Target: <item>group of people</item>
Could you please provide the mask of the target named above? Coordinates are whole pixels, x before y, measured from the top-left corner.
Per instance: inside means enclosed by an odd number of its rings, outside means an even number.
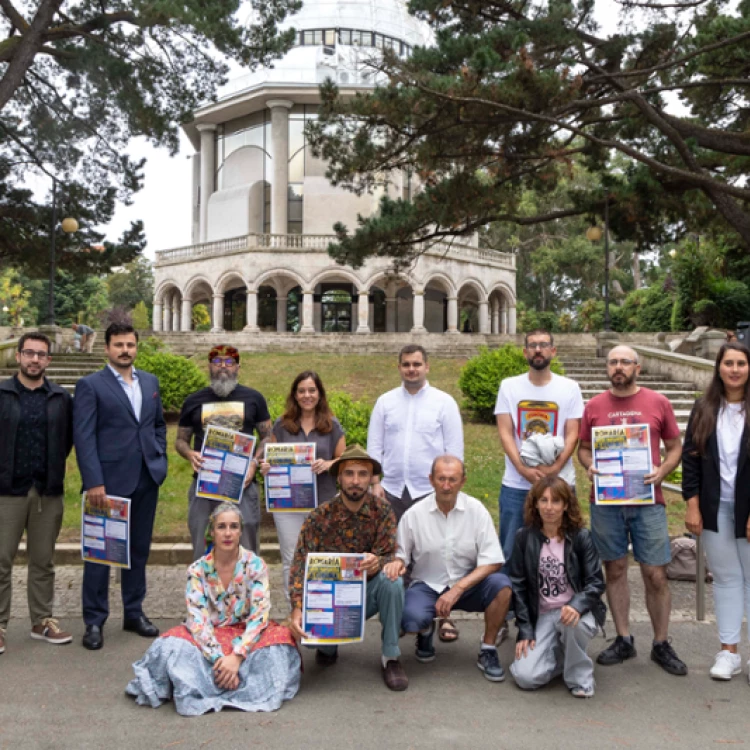
[[[714,586],[720,645],[710,676],[725,680],[742,670],[737,649],[744,610],[750,615],[750,484],[743,480],[750,436],[747,347],[733,341],[722,346],[711,384],[693,409],[683,447],[670,401],[638,383],[638,354],[626,345],[613,348],[605,359],[610,388],[584,404],[579,384],[550,370],[556,351],[552,334],[540,329],[525,335],[524,352],[530,370],[501,382],[495,410],[498,433],[506,459],[499,500],[500,536],[484,504],[461,491],[466,481],[462,420],[454,398],[430,385],[428,353],[418,345],[404,346],[397,361],[402,384],[378,398],[370,421],[366,448],[348,444],[318,375],[308,370],[294,378],[282,416],[273,424],[261,393],[239,383],[240,353],[231,346],[215,346],[208,355],[210,385],[187,397],[181,410],[175,449],[199,472],[204,429],[214,423],[259,436],[255,455],[240,504],[219,504],[196,496],[194,480],[188,493],[188,522],[195,561],[188,571],[186,622],[160,637],[137,664],[128,691],[142,704],[156,706],[171,698],[181,713],[196,714],[230,705],[247,710],[273,710],[298,692],[301,660],[295,643],[303,636],[302,607],[305,562],[309,552],[360,553],[368,580],[366,615],[379,614],[382,629],[381,672],[387,688],[398,691],[409,687],[399,644],[406,633],[415,635],[415,660],[426,663],[436,659],[435,639],[454,642],[460,634],[451,614],[457,610],[484,613],[484,631],[475,664],[490,682],[506,679],[497,648],[514,620],[518,633],[510,672],[521,689],[537,689],[560,674],[574,697],[587,698],[595,694],[594,665],[586,647],[605,617],[605,591],[617,636],[595,659],[599,665],[616,665],[637,655],[629,625],[628,548],[640,565],[653,632],[651,659],[672,675],[685,675],[688,669],[672,647],[668,634],[671,600],[665,569],[671,554],[661,482],[682,460],[687,529],[704,535]],[[58,645],[72,640],[53,616],[54,544],[60,529],[65,461],[74,444],[87,498],[98,505],[111,495],[131,498],[131,568],[122,572],[123,628],[152,639],[160,633],[143,611],[148,556],[159,489],[167,474],[166,431],[157,378],[133,367],[139,337],[131,327],[113,323],[105,333],[106,366],[79,381],[74,399],[43,375],[51,360],[49,339],[38,333],[25,334],[18,343],[18,374],[0,384],[0,415],[6,428],[0,438],[0,653],[5,649],[12,562],[24,530],[28,545],[28,595],[33,637]],[[286,626],[271,622],[267,568],[258,555],[259,498],[254,476],[270,471],[263,458],[267,442],[315,442],[318,507],[308,514],[274,514],[291,614]],[[644,480],[655,487],[655,505],[603,506],[591,503],[591,530],[585,529],[575,488],[573,453],[593,479],[592,429],[601,425],[649,424],[653,467]],[[86,562],[83,583],[84,648],[101,650],[109,611],[109,567]],[[337,663],[336,647],[319,647],[314,660],[323,668]]]

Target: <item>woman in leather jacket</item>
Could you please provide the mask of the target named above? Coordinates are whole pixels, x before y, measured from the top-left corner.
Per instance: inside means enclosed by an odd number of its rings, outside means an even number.
[[[558,477],[543,477],[532,486],[527,496],[524,511],[525,526],[517,532],[508,572],[512,585],[518,635],[514,660],[510,670],[518,686],[524,689],[537,689],[561,674],[573,697],[586,698],[594,696],[593,660],[585,653],[589,641],[604,622],[606,608],[601,598],[605,590],[601,562],[588,530],[584,528],[577,499],[566,482]]]

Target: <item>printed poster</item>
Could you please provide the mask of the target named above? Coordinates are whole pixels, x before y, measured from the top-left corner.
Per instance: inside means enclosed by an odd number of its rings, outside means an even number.
[[[244,423],[245,407],[244,402],[240,401],[223,401],[203,404],[201,408],[201,421],[204,431],[209,424],[233,430],[241,431]]]
[[[201,453],[203,462],[197,478],[196,496],[221,502],[240,503],[255,449],[255,437],[229,429],[210,424],[206,428]]]
[[[644,424],[593,427],[592,432],[593,464],[599,474],[594,476],[594,495],[595,503],[603,505],[647,505],[655,503],[654,485],[645,483],[644,476],[652,472],[652,461],[649,426]]]
[[[90,502],[86,493],[83,493],[81,538],[82,542],[82,557],[84,561],[102,564],[120,568],[130,569],[130,519],[131,499],[108,495],[109,506],[102,508],[94,507]]]
[[[338,645],[363,641],[366,609],[366,576],[361,569],[365,555],[349,553],[308,553],[306,561],[303,602],[303,630],[307,636],[301,640],[304,645]]]
[[[517,413],[517,428],[519,438],[523,441],[535,433],[557,435],[559,416],[559,406],[555,402],[523,400],[518,402]]]
[[[265,479],[265,487],[266,507],[269,512],[281,512],[292,513],[307,512],[317,507],[317,484],[312,465],[316,458],[316,443],[271,443],[265,445],[265,461],[272,465]]]

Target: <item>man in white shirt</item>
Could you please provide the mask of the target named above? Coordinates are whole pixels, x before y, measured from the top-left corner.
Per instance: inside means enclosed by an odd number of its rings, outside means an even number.
[[[571,457],[577,443],[583,411],[583,400],[579,385],[574,380],[551,373],[550,364],[556,353],[552,334],[543,328],[526,333],[524,353],[530,367],[528,373],[504,379],[500,386],[495,411],[498,432],[505,455],[505,469],[499,498],[500,514],[500,541],[506,561],[510,559],[516,532],[523,524],[523,511],[526,494],[533,483],[543,476],[562,476],[575,490],[575,473]],[[524,441],[534,434],[557,436],[562,438],[561,452],[551,465],[526,466],[521,459],[521,449]]]
[[[507,576],[500,572],[504,559],[490,514],[480,501],[460,491],[467,479],[463,462],[455,456],[441,455],[434,460],[429,477],[434,492],[406,512],[398,526],[396,560],[384,566],[384,572],[392,581],[402,576],[411,563],[413,581],[406,594],[402,619],[402,631],[416,634],[416,659],[421,662],[430,662],[436,657],[433,642],[435,616],[447,618],[453,609],[485,613],[485,630],[477,662],[478,667],[489,681],[500,682],[506,678],[495,645],[498,632],[505,620],[512,596],[511,583]]]
[[[420,345],[407,345],[400,352],[398,365],[403,385],[382,395],[377,401],[370,419],[367,444],[367,453],[382,465],[384,472],[382,483],[374,476],[371,492],[378,497],[387,499],[391,503],[398,521],[408,508],[431,492],[432,488],[428,478],[433,460],[439,455],[450,454],[463,460],[463,430],[460,412],[456,401],[448,394],[430,385],[427,380],[429,365],[426,351]]]

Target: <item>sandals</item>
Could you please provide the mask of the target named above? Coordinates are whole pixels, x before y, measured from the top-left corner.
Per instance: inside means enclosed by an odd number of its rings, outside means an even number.
[[[459,636],[459,631],[454,622],[450,618],[439,619],[438,628],[438,636],[440,641],[448,643],[458,640]]]

